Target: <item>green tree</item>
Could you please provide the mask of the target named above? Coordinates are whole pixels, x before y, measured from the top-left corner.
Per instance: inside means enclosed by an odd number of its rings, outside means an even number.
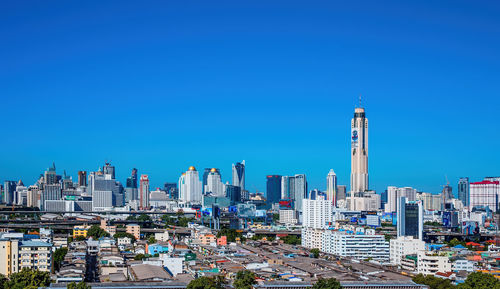
[[[296,245],[300,245],[301,243],[301,238],[297,236],[293,235],[288,235],[286,236],[281,238],[285,244]]]
[[[0,288],[7,288],[6,285],[6,284],[8,281],[8,280],[5,275],[1,274],[0,275]]]
[[[312,289],[341,289],[342,287],[340,283],[337,279],[333,278],[325,279],[320,278],[313,286]]]
[[[87,239],[83,236],[78,236],[74,238],[74,241],[84,241]]]
[[[152,220],[150,216],[145,214],[141,214],[137,219],[138,221],[147,222],[151,222]]]
[[[500,280],[499,280],[493,276],[494,275],[479,272],[475,272],[470,274],[469,274],[465,282],[457,286],[458,289],[500,289]]]
[[[433,276],[434,275],[427,275],[419,274],[412,278],[415,283],[419,284],[423,284],[429,286],[430,289],[451,289],[455,287],[449,279],[445,279]]]
[[[86,284],[86,283],[82,281],[78,283],[72,282],[67,285],[67,289],[91,289],[91,286]]]
[[[314,258],[318,258],[320,253],[319,249],[318,248],[314,248],[310,250],[310,253],[314,255],[313,256]]]
[[[104,237],[108,237],[109,235],[109,233],[108,233],[98,225],[95,225],[91,226],[87,233],[87,236],[90,236],[94,238],[94,239],[98,239]]]
[[[448,244],[450,247],[454,247],[458,245],[463,245],[465,248],[465,242],[462,242],[456,238],[454,238],[448,242]]]
[[[123,232],[118,232],[112,236],[116,239],[120,238],[127,237],[131,238],[134,243],[136,241],[135,236],[129,233]]]
[[[137,221],[137,219],[135,215],[129,215],[126,219],[126,220],[133,221]]]
[[[27,269],[23,269],[23,270],[17,273],[10,275],[10,280],[4,283],[4,288],[15,289],[36,289],[40,287],[47,287],[50,283],[50,276],[49,272],[43,272],[36,270]]]
[[[63,260],[68,251],[68,249],[67,247],[64,247],[56,249],[53,255],[53,259],[54,265],[55,270],[58,271]]]
[[[205,276],[193,280],[188,284],[187,289],[222,289],[223,285],[215,280],[215,278],[211,277],[205,277]]]
[[[152,244],[156,243],[156,240],[154,236],[151,236],[149,237],[147,242],[149,243],[147,244]]]
[[[242,234],[241,232],[238,232],[234,229],[222,228],[224,229],[219,230],[219,231],[217,234],[217,238],[219,238],[222,236],[226,236],[228,242],[235,242],[236,238],[240,238],[241,240]]]
[[[143,260],[145,256],[144,254],[137,254],[136,256],[135,254],[134,260]]]
[[[244,270],[237,272],[235,280],[232,286],[236,289],[251,289],[256,282],[255,278],[255,274],[252,272],[247,270]]]

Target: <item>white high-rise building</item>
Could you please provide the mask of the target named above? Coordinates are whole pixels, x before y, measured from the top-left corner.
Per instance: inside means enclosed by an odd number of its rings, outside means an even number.
[[[355,109],[354,117],[351,122],[351,186],[350,188],[351,194],[367,191],[369,187],[368,164],[368,120],[365,116],[365,112],[364,108],[359,107]]]
[[[303,199],[303,227],[306,227],[318,229],[327,228],[333,220],[333,208],[332,204],[330,200],[319,200]]]
[[[294,200],[295,208],[298,212],[302,212],[303,206],[303,201],[307,194],[307,184],[306,175],[304,174],[296,174],[294,177],[294,194],[293,198]]]
[[[205,193],[212,193],[212,195],[220,197],[224,197],[225,195],[225,186],[221,179],[221,175],[218,172],[216,168],[212,168],[207,176],[207,184],[206,184],[204,189]]]
[[[331,169],[327,176],[327,192],[326,190],[327,199],[331,201],[333,205],[333,206],[337,206],[337,177],[333,169]]]
[[[484,207],[488,206],[494,213],[499,207],[498,203],[500,199],[500,182],[494,178],[486,179],[480,182],[476,182],[470,183],[470,204],[469,208],[470,212],[475,206]]]
[[[425,242],[422,240],[416,239],[411,236],[401,236],[390,240],[390,260],[391,264],[397,265],[401,265],[401,260],[407,255],[411,255],[416,254],[420,251],[425,251]]]
[[[401,197],[406,197],[408,201],[416,201],[417,199],[417,190],[413,188],[409,187],[404,187],[400,188],[393,186],[388,186],[387,189],[387,202],[385,206],[385,211],[389,213],[390,212],[396,212],[398,199]]]
[[[179,199],[189,203],[197,203],[201,202],[202,198],[202,182],[200,181],[198,173],[194,166],[191,166],[186,173],[183,173],[179,179]]]

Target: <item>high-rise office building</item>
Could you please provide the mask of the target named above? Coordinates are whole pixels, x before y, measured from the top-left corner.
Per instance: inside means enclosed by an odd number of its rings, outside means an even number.
[[[140,178],[139,198],[139,208],[142,210],[147,210],[149,207],[149,195],[150,191],[149,184],[149,180],[148,175],[147,175],[142,174]]]
[[[327,191],[326,189],[327,200],[330,200],[334,206],[338,205],[337,204],[337,177],[333,169],[331,169],[327,176]]]
[[[103,170],[104,174],[110,175],[111,177],[111,179],[115,179],[115,167],[110,164],[111,163],[105,162],[105,167],[104,165]]]
[[[235,205],[241,202],[241,188],[238,186],[234,186],[229,184],[225,184],[226,195],[225,195],[230,201],[231,205]]]
[[[86,187],[87,185],[87,172],[85,171],[78,171],[78,186],[81,187]]]
[[[125,197],[126,202],[129,202],[133,200],[138,200],[139,196],[137,183],[138,177],[138,172],[136,168],[132,168],[131,176],[127,178],[125,192],[126,192]]]
[[[55,184],[58,182],[58,178],[57,177],[55,163],[53,163],[52,167],[48,168],[44,173],[44,184]]]
[[[421,201],[407,202],[407,198],[403,196],[398,199],[397,206],[397,236],[412,236],[421,240],[422,240],[423,236],[423,206]]]
[[[346,192],[347,190],[346,185],[338,185],[337,188],[337,203],[340,200],[346,200]]]
[[[183,173],[179,179],[179,199],[189,203],[193,202],[197,203],[201,202],[202,196],[202,183],[199,179],[199,175],[198,172],[194,166],[192,166],[184,173]]]
[[[206,176],[204,191],[205,194],[211,194],[214,196],[222,197],[226,195],[225,186],[221,179],[221,177],[219,169],[213,168],[212,168],[208,174]],[[204,173],[204,177],[205,179],[205,175]]]
[[[178,191],[177,183],[168,183],[168,182],[164,184],[164,190],[167,194],[170,199],[177,199],[179,198]]]
[[[279,175],[267,175],[266,180],[266,196],[268,204],[271,204],[278,203],[281,197],[282,192],[281,191],[282,183],[281,185],[282,179],[283,178]]]
[[[308,191],[308,186],[305,174],[296,174],[294,177],[295,182],[294,183],[294,195],[293,199],[294,199],[295,208],[298,212],[302,212],[302,207],[303,199],[305,198]]]
[[[9,205],[14,203],[15,199],[15,195],[17,183],[14,181],[5,181],[4,184],[4,190],[3,201],[4,203]]]
[[[281,183],[281,199],[290,199],[294,200],[294,209],[298,211],[298,212],[302,212],[302,200],[307,197],[308,187],[307,182],[305,174],[297,174],[294,176],[282,176]]]
[[[441,210],[443,210],[444,212],[446,204],[453,198],[452,189],[452,187],[448,184],[444,186],[443,185],[442,194],[441,192],[442,202],[442,206]]]
[[[293,199],[294,185],[295,180],[293,176],[282,176],[281,181],[281,199]]]
[[[138,188],[137,182],[138,178],[138,172],[136,168],[133,168],[131,174],[131,176],[127,178],[126,185],[127,188]]]
[[[50,200],[60,200],[62,197],[62,189],[60,184],[48,184],[46,185],[45,185],[42,192],[41,199],[42,210],[46,209],[45,208],[45,201]]]
[[[352,193],[364,192],[368,190],[369,186],[368,163],[368,120],[366,117],[364,108],[359,107],[355,109],[354,117],[351,122],[351,185],[350,189],[352,197]]]
[[[245,190],[245,161],[244,159],[241,163],[237,161],[237,163],[232,165],[232,185],[241,187],[241,190]]]
[[[486,179],[482,181],[470,183],[470,201],[469,210],[471,210],[475,207],[487,207],[495,213],[499,208],[500,192],[500,182],[495,180],[488,180]]]
[[[469,206],[470,202],[469,183],[469,178],[467,177],[462,177],[464,178],[460,178],[458,184],[458,197],[462,202],[463,205],[467,207]]]
[[[412,202],[417,200],[417,190],[411,187],[403,187],[399,188],[394,186],[388,186],[386,192],[387,190],[387,201],[385,205],[385,211],[388,212],[396,212],[397,208],[397,203],[400,197],[406,197],[407,201],[408,201]]]

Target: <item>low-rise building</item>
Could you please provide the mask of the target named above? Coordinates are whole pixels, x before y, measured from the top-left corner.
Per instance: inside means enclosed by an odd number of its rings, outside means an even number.
[[[30,269],[38,270],[44,272],[50,272],[52,264],[52,244],[43,242],[33,241],[23,241],[19,246],[19,269],[21,270],[25,268]]]
[[[126,233],[132,234],[135,238],[136,240],[140,240],[140,233],[141,235],[140,225],[136,224],[128,224],[126,227]]]
[[[452,269],[451,263],[448,256],[433,252],[419,251],[417,255],[418,260],[417,263],[417,272],[426,275],[434,275],[438,272],[446,273],[451,271]]]
[[[86,238],[87,236],[88,231],[90,228],[90,226],[86,225],[76,225],[78,226],[74,226],[73,231],[73,238],[80,237],[80,236]]]
[[[390,260],[391,264],[397,265],[401,265],[402,259],[407,255],[413,255],[418,253],[416,252],[425,250],[425,242],[421,240],[416,239],[412,236],[399,236],[398,238],[390,240]]]

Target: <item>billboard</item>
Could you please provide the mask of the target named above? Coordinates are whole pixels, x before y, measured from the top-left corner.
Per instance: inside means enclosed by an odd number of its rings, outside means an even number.
[[[279,201],[279,208],[280,210],[293,209],[293,200],[291,199],[282,199],[280,200]]]
[[[359,137],[359,133],[357,128],[352,128],[351,137],[351,147],[353,148],[357,148],[358,146]]]

